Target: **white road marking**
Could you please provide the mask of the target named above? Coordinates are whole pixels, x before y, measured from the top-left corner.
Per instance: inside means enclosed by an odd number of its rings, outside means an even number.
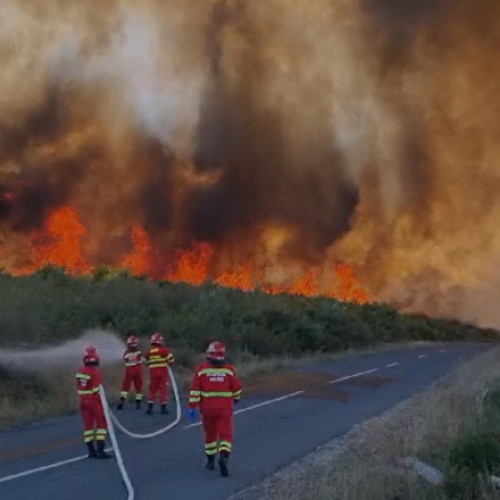
[[[444,349],[441,350],[439,350],[439,353],[443,353],[447,351]]]
[[[378,367],[373,369],[369,370],[342,377],[338,379],[336,379],[329,381],[329,384],[333,384],[341,382],[347,380],[355,378],[372,373],[378,371]]]
[[[0,478],[0,484],[16,479],[52,469],[57,468],[87,459],[87,455],[82,455],[73,458],[57,462],[44,466],[38,467]],[[303,389],[274,399],[264,401],[238,410],[234,412],[234,416],[257,408],[265,406],[285,400],[296,396],[305,392]],[[201,421],[183,427],[183,430],[201,425]],[[112,447],[106,449],[108,452],[112,450]]]
[[[419,359],[425,358],[426,356],[426,354],[421,354],[423,355],[419,355],[418,358]]]
[[[83,460],[87,459],[87,455],[82,455],[77,457],[76,457],[36,468],[27,470],[22,472],[10,475],[0,478],[0,483],[3,483],[12,480],[31,475],[36,473],[41,472],[73,463]],[[107,453],[108,452],[112,451],[112,447],[106,448]]]
[[[388,368],[394,367],[399,365],[399,363],[397,362],[392,363],[385,366]]]
[[[263,402],[255,404],[251,406],[240,409],[234,412],[234,416],[254,409],[265,406],[278,402],[294,397],[305,392],[304,390],[300,390],[302,391],[297,391],[271,400],[267,400]],[[202,421],[184,426],[183,429],[187,429],[201,425]]]

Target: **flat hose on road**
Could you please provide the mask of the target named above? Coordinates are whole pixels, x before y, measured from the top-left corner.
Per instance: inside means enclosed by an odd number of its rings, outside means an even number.
[[[181,416],[181,408],[177,385],[175,377],[171,368],[167,366],[174,393],[176,404],[176,419],[165,427],[153,432],[145,434],[139,434],[131,432],[122,425],[110,409],[107,400],[103,385],[100,386],[100,395],[103,406],[105,416],[109,431],[111,442],[116,455],[118,465],[124,483],[128,493],[128,500],[134,500],[135,494],[133,486],[126,469],[118,444],[114,430],[113,423],[124,433],[134,439],[149,439],[160,435],[167,432],[176,426],[180,422]]]

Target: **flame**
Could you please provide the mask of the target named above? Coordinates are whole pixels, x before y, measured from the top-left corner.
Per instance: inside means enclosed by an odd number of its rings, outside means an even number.
[[[79,275],[92,272],[93,266],[86,263],[83,257],[82,246],[83,240],[87,232],[86,228],[79,218],[75,208],[68,206],[64,206],[53,211],[47,219],[44,230],[32,233],[33,246],[31,256],[31,264],[27,267],[17,269],[12,273],[18,275],[29,274],[45,266],[50,265],[63,267],[71,274]]]
[[[186,282],[193,285],[200,285],[208,281],[212,281],[220,286],[237,289],[248,292],[261,288],[265,293],[274,294],[286,293],[311,297],[322,295],[319,285],[320,269],[312,267],[290,285],[282,284],[270,284],[261,282],[254,272],[251,262],[223,271],[212,277],[211,271],[215,254],[214,247],[207,242],[193,242],[190,248],[177,252],[173,259],[165,258],[165,266],[168,270],[163,278],[173,282]],[[43,229],[33,233],[31,237],[32,247],[30,265],[15,269],[13,275],[25,275],[30,274],[43,267],[49,265],[64,267],[69,274],[74,275],[91,274],[95,267],[84,260],[83,247],[87,230],[74,207],[64,206],[51,212]],[[142,227],[136,225],[131,228],[130,237],[133,249],[122,257],[117,267],[128,270],[134,276],[153,275],[152,269],[153,247],[150,236]],[[370,300],[369,294],[362,289],[357,281],[352,268],[346,264],[337,265],[332,287],[322,294],[343,301],[353,301],[364,304]]]

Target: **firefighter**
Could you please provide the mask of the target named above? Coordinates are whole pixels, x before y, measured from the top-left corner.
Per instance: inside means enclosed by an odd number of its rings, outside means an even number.
[[[207,361],[196,368],[192,382],[189,400],[189,418],[193,421],[196,417],[196,408],[199,407],[205,434],[205,452],[207,459],[206,467],[210,470],[215,469],[215,459],[218,452],[219,455],[218,463],[221,476],[228,476],[228,459],[232,452],[233,434],[233,403],[237,403],[241,397],[241,383],[232,365],[225,363],[225,345],[215,340],[208,347],[206,354]]]
[[[133,384],[135,391],[135,395],[136,409],[140,409],[142,401],[142,387],[143,383],[142,370],[142,354],[138,345],[138,338],[134,335],[130,335],[126,341],[127,348],[123,356],[125,370],[120,397],[120,401],[117,407],[120,411],[122,409],[127,398],[131,387]]]
[[[99,390],[102,380],[101,374],[98,367],[100,358],[96,348],[94,346],[90,346],[85,349],[85,353],[83,359],[83,364],[76,375],[76,381],[77,389],[80,400],[80,409],[83,421],[84,435],[84,441],[88,449],[88,457],[102,459],[111,457],[104,449],[107,432],[107,425],[101,400]],[[94,448],[94,440],[96,444]]]
[[[147,414],[152,414],[154,402],[158,393],[161,406],[161,414],[168,414],[167,404],[168,398],[168,376],[167,365],[174,363],[174,356],[167,347],[163,345],[164,339],[162,333],[154,333],[151,338],[151,346],[145,356],[145,359],[149,367],[149,380],[148,403]]]

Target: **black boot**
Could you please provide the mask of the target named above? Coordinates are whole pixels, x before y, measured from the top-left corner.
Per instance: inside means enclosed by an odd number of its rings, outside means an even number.
[[[220,472],[221,476],[227,477],[229,473],[228,468],[228,459],[229,457],[227,452],[221,452],[219,456],[219,464]]]
[[[136,400],[136,409],[141,409],[142,403],[142,401],[140,400]]]
[[[146,413],[147,414],[152,414],[153,412],[153,403],[148,403],[148,407]]]
[[[91,442],[87,442],[86,445],[88,449],[88,458],[96,458],[96,452],[93,441],[89,441]]]
[[[209,470],[214,470],[215,466],[215,455],[207,455],[207,461],[206,468]]]
[[[168,414],[169,412],[168,408],[167,410],[167,405],[166,403],[161,405],[161,414]]]
[[[118,403],[117,408],[118,410],[122,410],[124,405],[125,399],[126,398],[122,397],[120,399],[119,405]]]
[[[111,455],[107,453],[104,449],[105,445],[105,441],[103,440],[98,440],[97,443],[97,447],[96,458],[101,459],[106,459],[111,458]]]

